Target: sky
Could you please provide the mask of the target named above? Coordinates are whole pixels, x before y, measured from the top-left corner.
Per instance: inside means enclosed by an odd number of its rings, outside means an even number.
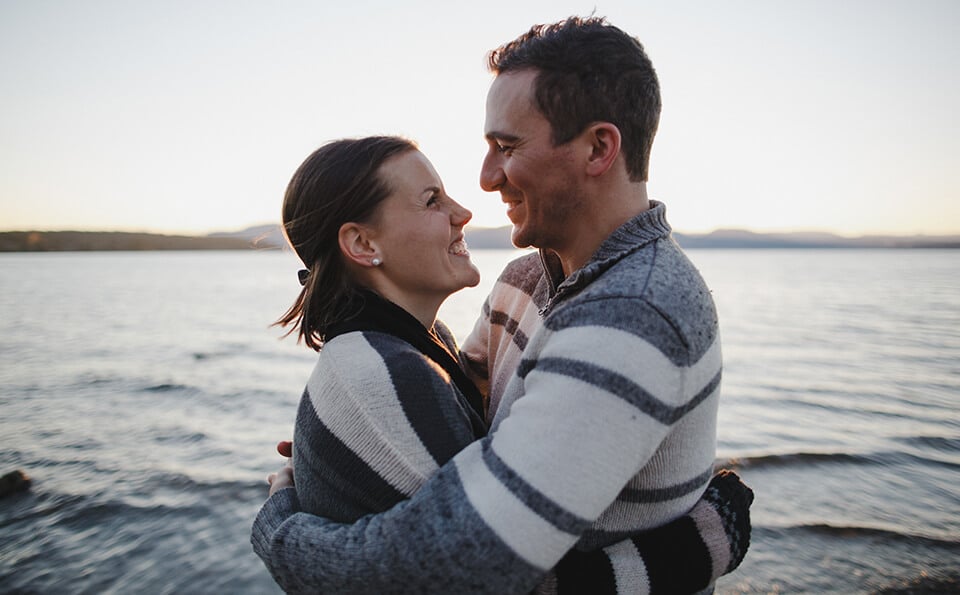
[[[486,69],[486,53],[535,25],[593,12],[639,38],[658,70],[664,108],[652,155],[648,194],[666,203],[673,228],[692,233],[731,228],[759,231],[816,230],[844,234],[960,234],[960,3],[953,0],[888,0],[494,1],[469,3],[417,0],[286,1],[0,0],[0,230],[116,230],[199,234],[278,222],[282,195],[290,176],[308,154],[328,140],[372,134],[399,134],[416,140],[442,176],[448,193],[474,212],[473,226],[492,227],[509,224],[498,195],[481,191],[477,177],[486,146],[483,136],[485,96],[493,76]]]

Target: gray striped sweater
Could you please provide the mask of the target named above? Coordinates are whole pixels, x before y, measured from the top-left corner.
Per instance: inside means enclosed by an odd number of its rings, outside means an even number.
[[[349,523],[366,514],[383,511],[416,492],[442,465],[470,443],[482,436],[473,434],[470,416],[476,414],[442,368],[401,338],[382,332],[348,332],[326,342],[301,398],[293,438],[295,479],[302,511]],[[438,320],[434,330],[452,354],[457,354],[456,344],[449,330]]]
[[[699,275],[672,239],[660,204],[615,231],[587,266],[558,284],[528,257],[507,270],[487,305],[488,318],[464,346],[473,362],[492,362],[487,374],[495,403],[494,434],[464,449],[407,500],[387,511],[346,526],[302,513],[294,490],[281,490],[265,504],[255,523],[251,542],[279,583],[289,590],[448,592],[521,592],[531,589],[571,546],[590,548],[617,543],[627,532],[658,526],[691,510],[709,480],[714,453],[716,412],[721,362],[716,318],[710,294]],[[617,582],[635,580],[637,589],[643,591],[645,576],[626,573]],[[636,550],[621,552],[621,561],[636,557]],[[316,562],[305,572],[304,557]]]

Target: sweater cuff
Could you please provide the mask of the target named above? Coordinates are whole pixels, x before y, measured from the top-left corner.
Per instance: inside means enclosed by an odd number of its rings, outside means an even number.
[[[256,554],[271,568],[271,547],[272,541],[281,524],[294,514],[300,511],[300,505],[295,488],[289,487],[277,491],[264,503],[257,515],[252,528],[251,543]]]
[[[723,522],[714,508],[708,503],[701,499],[688,514],[693,520],[699,532],[700,537],[709,553],[711,569],[711,583],[715,581],[728,572],[731,562],[730,545],[724,530]]]

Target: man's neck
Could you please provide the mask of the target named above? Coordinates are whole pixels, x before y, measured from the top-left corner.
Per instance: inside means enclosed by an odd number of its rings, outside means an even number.
[[[565,277],[584,266],[596,252],[602,243],[622,225],[650,208],[645,182],[631,183],[628,191],[620,193],[610,193],[602,197],[594,207],[579,223],[574,237],[564,246],[553,250],[560,259]]]

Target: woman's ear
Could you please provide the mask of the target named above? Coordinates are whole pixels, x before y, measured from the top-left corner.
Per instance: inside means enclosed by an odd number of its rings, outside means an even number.
[[[588,127],[584,134],[586,135],[585,140],[589,143],[591,150],[587,163],[587,174],[593,176],[600,176],[607,172],[613,165],[620,154],[622,139],[621,134],[617,126],[608,122],[596,122]]]
[[[339,228],[338,239],[340,250],[348,263],[353,263],[360,266],[373,266],[372,261],[378,254],[376,245],[368,228],[358,223],[349,222],[344,224]]]

